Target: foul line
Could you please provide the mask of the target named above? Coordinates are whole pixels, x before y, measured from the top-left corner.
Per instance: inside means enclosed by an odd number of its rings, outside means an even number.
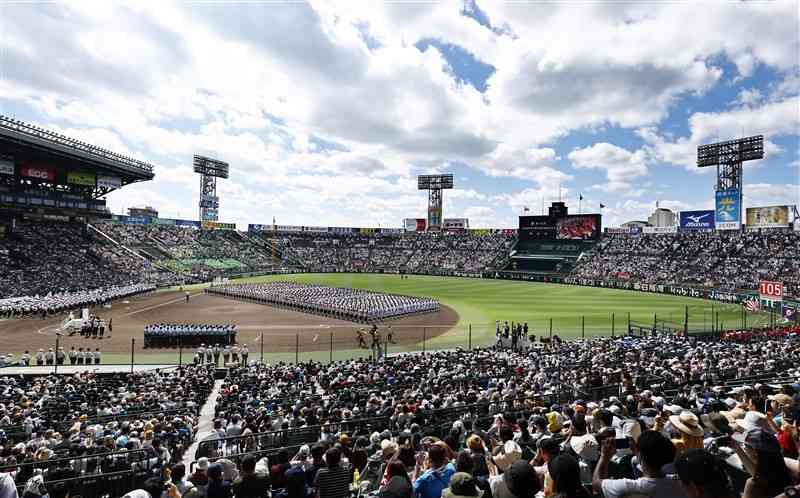
[[[125,317],[131,316],[135,314],[154,309],[181,301],[185,301],[185,296],[183,296],[166,302],[150,306],[121,315]],[[203,294],[202,292],[198,293],[192,294],[189,296],[195,296]]]

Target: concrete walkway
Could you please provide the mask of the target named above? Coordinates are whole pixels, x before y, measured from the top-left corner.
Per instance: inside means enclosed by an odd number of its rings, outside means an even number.
[[[189,473],[190,465],[198,448],[200,442],[212,432],[215,412],[215,408],[223,380],[215,380],[213,388],[206,402],[201,409],[197,432],[193,443],[185,453],[183,459],[186,468],[187,476]]]
[[[57,368],[57,374],[71,375],[88,371],[99,373],[131,372],[131,368],[130,364],[111,364],[89,365],[71,365],[59,365]],[[48,375],[56,373],[56,366],[37,366],[17,366],[0,368],[0,376],[13,375]],[[138,372],[159,369],[163,370],[178,367],[174,364],[135,364],[132,371]]]

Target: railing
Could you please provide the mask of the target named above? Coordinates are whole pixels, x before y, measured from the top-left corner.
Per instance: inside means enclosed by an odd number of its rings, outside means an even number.
[[[39,461],[0,466],[0,472],[7,473],[14,475],[17,486],[24,486],[25,482],[40,471],[48,483],[48,476],[61,473],[88,473],[84,477],[97,477],[92,474],[109,473],[117,474],[124,469],[128,472],[143,472],[148,473],[164,464],[154,457],[148,457],[149,450],[145,449],[116,452],[107,452],[81,456],[57,458]]]
[[[391,430],[395,431],[406,428],[398,425],[392,416],[384,416],[332,422],[328,424],[213,439],[200,442],[194,458],[207,457],[220,457],[232,453],[262,451],[281,447],[314,443],[319,440],[323,433],[330,434],[344,432],[352,436],[356,434],[368,434],[375,431]],[[528,402],[546,407],[559,400],[566,391],[558,387],[555,393],[529,396],[497,401],[488,401],[466,405],[417,412],[415,421],[421,425],[440,424],[451,426],[453,422],[467,416],[474,418],[486,417],[494,413],[503,412],[515,407],[520,407]]]

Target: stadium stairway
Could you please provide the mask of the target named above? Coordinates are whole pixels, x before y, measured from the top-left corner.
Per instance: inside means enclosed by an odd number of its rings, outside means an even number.
[[[154,266],[159,269],[174,274],[178,274],[174,270],[160,264],[154,259],[148,259],[139,252],[130,248],[125,245],[121,244],[108,235],[97,227],[87,223],[87,228],[95,233],[95,235],[102,239],[111,243],[127,252],[137,258],[150,263]]]
[[[223,379],[217,379],[214,383],[213,388],[201,410],[198,425],[193,444],[187,450],[183,456],[183,462],[188,470],[189,469],[201,441],[212,433],[213,429],[215,414],[215,409],[219,395]]]

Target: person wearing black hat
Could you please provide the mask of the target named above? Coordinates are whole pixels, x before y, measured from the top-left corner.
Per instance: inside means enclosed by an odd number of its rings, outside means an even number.
[[[233,496],[231,483],[223,479],[223,466],[217,462],[209,466],[207,473],[209,481],[206,491],[206,498],[229,498]]]
[[[539,480],[533,467],[526,460],[517,460],[508,467],[507,471],[500,475],[493,476],[490,480],[491,493],[493,498],[532,498],[538,493],[541,488]]]

